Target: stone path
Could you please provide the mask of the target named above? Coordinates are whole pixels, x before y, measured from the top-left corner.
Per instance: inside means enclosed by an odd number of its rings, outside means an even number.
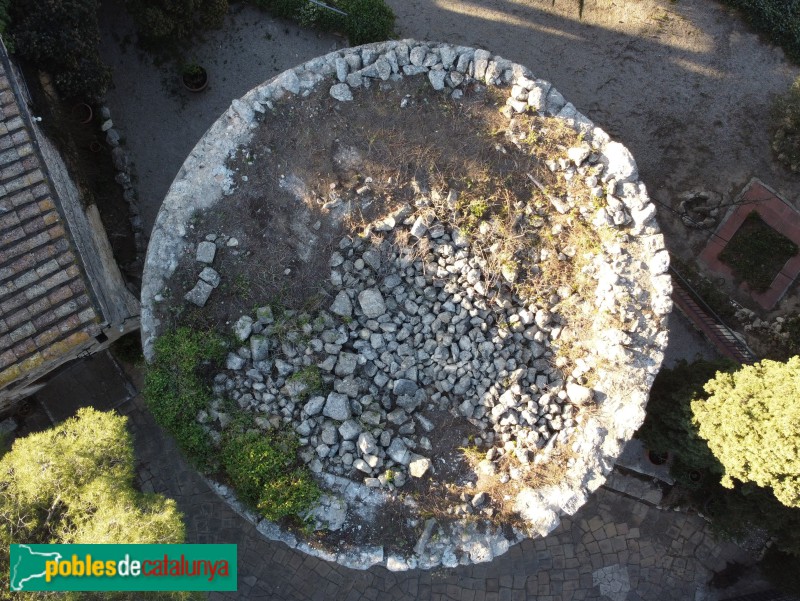
[[[181,458],[173,441],[156,426],[139,395],[119,407],[121,412],[128,415],[135,438],[139,476],[144,490],[160,492],[175,498],[186,517],[187,543],[238,543],[239,589],[236,593],[210,595],[212,599],[262,599],[333,600],[418,599],[472,601],[521,601],[528,598],[540,601],[606,599],[617,601],[718,600],[717,591],[706,588],[713,572],[723,569],[728,562],[752,563],[752,559],[733,544],[715,542],[703,518],[661,509],[602,487],[574,517],[565,519],[560,527],[545,539],[525,541],[492,562],[433,572],[415,571],[395,574],[381,568],[358,572],[308,556],[281,544],[263,539],[253,526],[233,512]]]

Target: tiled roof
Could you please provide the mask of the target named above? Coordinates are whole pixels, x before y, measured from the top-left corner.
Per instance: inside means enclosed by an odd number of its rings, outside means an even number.
[[[98,315],[64,222],[56,206],[57,200],[47,177],[43,162],[20,110],[20,101],[10,83],[6,66],[0,61],[0,388],[32,371],[38,371],[48,363],[55,361],[100,333]]]

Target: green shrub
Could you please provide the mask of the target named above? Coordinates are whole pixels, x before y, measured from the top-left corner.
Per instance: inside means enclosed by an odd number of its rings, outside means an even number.
[[[210,398],[210,389],[200,376],[202,368],[223,358],[225,350],[225,344],[218,335],[193,331],[187,328],[180,328],[174,331],[166,333],[159,337],[155,344],[155,358],[146,371],[144,393],[147,404],[157,420],[176,440],[191,462],[203,469],[214,465],[214,451],[207,433],[196,421],[197,412],[207,409]]]
[[[381,0],[341,0],[339,3],[348,16],[345,23],[345,32],[351,45],[355,45],[386,40],[393,34],[395,16],[390,7]]]
[[[772,143],[772,147],[778,160],[795,173],[800,173],[800,77],[794,81],[787,93],[776,101],[773,111],[773,119],[775,130]]]
[[[110,69],[102,63],[99,54],[100,37],[97,16],[98,0],[34,0],[27,2],[16,0],[11,5],[9,37],[17,53],[37,67],[54,75],[56,85],[61,93],[68,98],[95,101],[103,97],[111,80]]]
[[[228,0],[125,0],[126,7],[134,19],[140,39],[147,44],[153,45],[178,43],[190,40],[198,32],[204,29],[221,27],[228,9]]]
[[[112,412],[101,412],[84,407],[72,418],[48,430],[17,439],[12,448],[0,461],[0,589],[2,598],[7,598],[9,570],[9,546],[13,543],[111,544],[116,543],[141,544],[180,543],[184,541],[184,525],[174,500],[155,494],[144,494],[134,489],[134,457],[132,439],[126,428],[127,419]]]
[[[739,9],[744,17],[755,29],[764,33],[769,37],[771,41],[781,46],[789,57],[795,61],[800,61],[800,0],[725,0],[727,4]]]
[[[318,499],[320,492],[308,469],[298,464],[296,439],[286,434],[264,434],[260,432],[249,431],[230,435],[224,441],[221,456],[224,469],[241,500],[270,520],[276,521],[286,517],[299,516]]]
[[[392,10],[383,0],[327,0],[327,4],[347,13],[347,16],[303,0],[255,0],[257,5],[277,16],[295,19],[305,26],[313,26],[326,31],[338,31],[346,34],[351,45],[355,45],[386,40],[393,34],[395,16]]]
[[[705,398],[692,401],[691,407],[698,435],[707,441],[709,448],[724,467],[721,485],[733,488],[734,480],[772,489],[776,498],[786,506],[800,508],[800,356],[795,356],[784,363],[766,360],[742,368],[732,373],[719,373],[705,384]]]

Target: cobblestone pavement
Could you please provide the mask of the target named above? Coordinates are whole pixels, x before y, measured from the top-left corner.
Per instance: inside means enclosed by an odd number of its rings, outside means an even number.
[[[263,539],[256,529],[216,496],[180,456],[174,442],[158,428],[138,396],[119,407],[121,412],[128,415],[135,438],[139,477],[145,490],[163,493],[176,499],[186,518],[188,543],[238,543],[239,587],[237,593],[213,594],[212,599],[362,600],[405,599],[475,601],[542,601],[608,599],[615,601],[715,600],[721,596],[707,586],[714,572],[723,569],[728,562],[753,563],[747,554],[733,544],[715,542],[704,519],[655,507],[602,487],[574,517],[564,519],[562,525],[545,539],[524,541],[493,562],[431,572],[421,571],[393,573],[379,567],[364,571],[351,570],[304,554],[279,543]]]

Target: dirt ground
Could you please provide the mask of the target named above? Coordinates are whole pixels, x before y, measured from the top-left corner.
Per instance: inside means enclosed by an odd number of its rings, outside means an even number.
[[[800,179],[773,161],[769,145],[768,110],[776,94],[784,92],[800,70],[787,62],[781,50],[760,40],[733,11],[714,1],[660,0],[587,0],[580,18],[578,0],[388,0],[397,15],[398,35],[483,47],[530,67],[537,76],[550,80],[579,109],[632,151],[652,197],[670,207],[677,206],[676,196],[688,190],[704,187],[730,202],[752,176],[758,176],[792,203],[800,199]],[[211,78],[210,90],[193,97],[176,88],[177,75],[166,68],[153,66],[147,56],[135,49],[130,21],[110,3],[104,3],[104,57],[114,68],[117,86],[108,96],[136,162],[147,227],[151,227],[168,186],[191,147],[234,98],[284,69],[345,44],[340,38],[301,29],[240,4],[233,5],[224,29],[210,33],[196,51],[196,59],[208,68]],[[688,258],[709,234],[690,230],[669,218],[669,208],[659,207],[670,250]]]

